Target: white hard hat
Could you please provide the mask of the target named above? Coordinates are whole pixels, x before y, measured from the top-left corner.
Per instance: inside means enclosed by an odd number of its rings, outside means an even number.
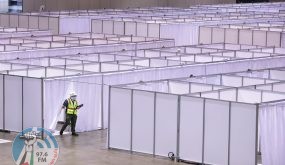
[[[71,97],[77,96],[75,92],[71,92],[70,94],[70,98]]]

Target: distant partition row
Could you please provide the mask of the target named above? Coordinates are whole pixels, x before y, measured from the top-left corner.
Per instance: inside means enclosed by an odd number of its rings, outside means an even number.
[[[271,46],[276,47],[285,47],[284,43],[284,39],[285,35],[281,32],[271,31],[256,30],[246,29],[223,28],[221,27],[208,27],[204,26],[206,27],[200,27],[199,30],[199,44],[204,44],[221,43],[242,44],[251,45],[255,45],[271,47]]]

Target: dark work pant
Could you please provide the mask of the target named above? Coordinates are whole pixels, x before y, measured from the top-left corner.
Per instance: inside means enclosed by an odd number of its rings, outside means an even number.
[[[75,128],[77,119],[77,115],[67,114],[66,115],[66,120],[63,126],[62,127],[61,132],[63,132],[70,123],[71,125],[71,132],[74,133],[75,133]]]

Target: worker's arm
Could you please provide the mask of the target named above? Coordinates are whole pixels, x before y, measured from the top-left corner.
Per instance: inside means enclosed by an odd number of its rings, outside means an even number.
[[[79,108],[83,107],[83,104],[81,104],[77,106],[77,109],[81,109]]]
[[[66,110],[64,109],[66,109],[67,106],[68,108],[68,100],[65,100],[62,106],[62,109]]]

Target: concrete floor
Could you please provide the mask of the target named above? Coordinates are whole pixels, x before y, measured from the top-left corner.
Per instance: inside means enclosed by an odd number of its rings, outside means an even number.
[[[79,137],[74,137],[70,135],[56,136],[58,142],[60,147],[60,154],[56,165],[76,165],[80,164],[89,165],[184,165],[184,163],[177,163],[173,162],[166,158],[161,158],[145,155],[135,154],[131,154],[127,152],[114,150],[110,150],[106,149],[106,130],[101,130],[97,131],[81,133]],[[11,150],[12,142],[0,144],[0,165],[13,165],[14,163],[11,156]],[[0,132],[0,139],[10,140],[13,141],[17,133],[4,133]]]

